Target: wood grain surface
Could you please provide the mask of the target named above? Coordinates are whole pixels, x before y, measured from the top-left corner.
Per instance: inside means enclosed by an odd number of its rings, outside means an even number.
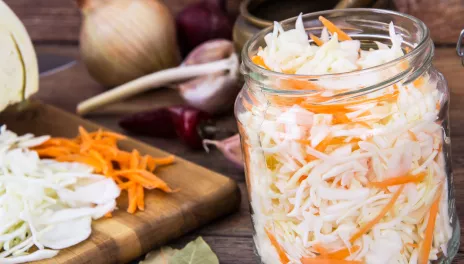
[[[81,22],[81,14],[74,0],[4,0],[18,16],[25,25],[33,41],[40,42],[58,42],[77,43],[79,35]],[[162,0],[170,9],[174,15],[178,13],[189,4],[195,3],[202,0]],[[225,4],[228,12],[231,16],[235,16],[238,12],[239,5],[241,0],[226,0]],[[102,1],[100,0],[89,0],[92,1]]]
[[[145,198],[145,211],[131,215],[124,210],[128,205],[126,191],[118,199],[119,210],[113,211],[113,218],[96,220],[93,224],[91,237],[84,242],[72,247],[60,251],[59,255],[53,259],[42,261],[37,263],[63,263],[70,264],[93,263],[98,264],[125,263],[135,259],[155,247],[161,245],[217,218],[232,212],[238,208],[240,201],[239,189],[235,181],[180,158],[176,158],[174,165],[157,168],[157,175],[168,183],[170,187],[179,191],[171,194],[167,194],[157,190],[147,191]],[[9,129],[20,134],[31,133],[38,135],[46,134],[59,137],[76,137],[78,125],[82,125],[89,131],[96,131],[100,126],[84,120],[62,110],[36,102],[32,102],[20,111],[14,106],[0,115],[0,123],[6,124]],[[168,156],[165,152],[132,139],[122,141],[120,147],[125,150],[138,149],[142,155],[147,154],[157,157]]]
[[[435,43],[444,44],[453,44],[457,42],[460,33],[464,28],[464,0],[393,0],[394,3],[398,11],[412,15],[424,21],[430,30],[431,36]]]
[[[198,236],[202,236],[211,246],[218,256],[221,264],[251,264],[258,263],[254,254],[252,237],[253,231],[249,213],[249,206],[243,172],[232,165],[215,149],[209,154],[202,151],[192,151],[174,139],[167,140],[136,136],[139,140],[175,154],[195,163],[227,176],[237,181],[241,191],[242,201],[239,211],[227,217],[217,220],[170,243],[173,247],[181,247]],[[454,174],[455,180],[456,204],[462,227],[464,227],[464,84],[463,80],[464,70],[453,48],[437,48],[435,56],[434,65],[443,73],[447,80],[451,91],[451,107],[450,112]],[[87,94],[98,92],[101,87],[90,79],[84,68],[78,64],[72,68],[48,77],[44,77],[41,81],[41,90],[38,97],[72,111],[77,103],[82,98],[77,91],[85,89]],[[165,89],[143,95],[109,106],[106,110],[88,117],[92,121],[119,132],[125,133],[117,124],[123,113],[123,109],[128,109],[128,112],[164,105],[177,104],[182,101],[173,90]],[[38,46],[38,52],[54,52],[70,56],[77,56],[76,47],[50,46]],[[218,118],[218,125],[231,130],[237,129],[233,115],[230,113]],[[461,245],[458,255],[453,263],[464,264],[464,245]],[[461,230],[462,242],[464,237],[464,230]]]
[[[81,15],[74,0],[4,0],[18,15],[25,25],[34,41],[43,42],[66,42],[77,43],[81,21]],[[459,32],[464,28],[464,0],[391,0],[399,11],[413,15],[424,21],[431,30],[432,37],[436,43],[445,44],[455,44],[457,40]],[[197,2],[202,0],[163,0],[174,14],[178,13],[189,4]],[[232,16],[237,15],[241,0],[225,0],[228,12]]]

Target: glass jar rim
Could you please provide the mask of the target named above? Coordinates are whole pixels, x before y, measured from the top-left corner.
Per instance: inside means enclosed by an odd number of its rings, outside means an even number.
[[[307,18],[323,16],[328,14],[337,13],[344,13],[353,14],[363,12],[374,14],[385,15],[385,14],[398,16],[409,20],[415,24],[420,30],[421,34],[421,38],[417,45],[413,47],[411,51],[396,59],[376,66],[349,72],[325,74],[315,74],[311,75],[297,74],[287,74],[266,69],[255,64],[249,55],[250,50],[254,42],[263,38],[273,30],[273,26],[271,26],[262,30],[247,41],[241,53],[242,63],[253,72],[260,73],[269,76],[273,76],[283,78],[314,79],[339,78],[352,76],[384,69],[392,66],[419,55],[421,51],[425,49],[430,36],[429,30],[423,21],[413,16],[395,11],[371,8],[350,8],[348,9],[342,9],[321,11],[305,14],[302,17],[304,22]],[[298,16],[297,17],[293,17],[280,22],[283,25],[294,24]]]

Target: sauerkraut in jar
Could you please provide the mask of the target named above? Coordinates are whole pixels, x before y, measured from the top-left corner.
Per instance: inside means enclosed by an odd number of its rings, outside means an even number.
[[[255,245],[261,261],[266,264],[289,263],[386,263],[449,263],[456,253],[459,245],[459,225],[455,211],[452,176],[450,165],[450,142],[448,124],[448,112],[449,92],[444,78],[431,64],[434,47],[425,24],[413,17],[390,11],[370,9],[353,9],[314,13],[287,20],[261,32],[248,42],[242,53],[242,70],[246,83],[236,102],[236,116],[240,129],[252,215]]]

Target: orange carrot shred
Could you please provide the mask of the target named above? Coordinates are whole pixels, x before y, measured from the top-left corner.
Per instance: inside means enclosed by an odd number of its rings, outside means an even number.
[[[130,168],[133,169],[137,169],[139,167],[139,163],[140,155],[138,151],[134,149],[132,152],[130,162]]]
[[[344,248],[334,252],[329,253],[328,255],[330,259],[334,259],[343,260],[348,257],[353,253],[358,251],[360,247],[356,245],[350,248]]]
[[[320,254],[320,256],[326,257],[328,256],[328,252],[327,249],[325,249],[322,245],[318,244],[314,244],[313,247],[316,252]]]
[[[37,152],[40,157],[54,158],[58,161],[83,163],[93,167],[95,173],[100,173],[109,178],[113,179],[121,190],[127,190],[128,194],[128,205],[127,212],[134,213],[138,210],[144,211],[145,205],[145,196],[144,189],[159,189],[165,192],[175,192],[167,184],[153,173],[155,169],[158,165],[168,165],[174,163],[174,156],[170,156],[159,158],[146,155],[142,157],[136,149],[131,152],[120,150],[117,145],[118,141],[126,138],[125,136],[116,133],[105,131],[101,129],[90,133],[84,127],[79,127],[77,137],[73,139],[61,138],[51,138],[39,146],[32,148]],[[112,215],[109,211],[107,216]]]
[[[404,184],[408,183],[419,182],[423,181],[426,175],[427,175],[426,172],[422,172],[415,175],[408,174],[406,175],[392,178],[379,182],[373,182],[369,183],[369,185],[374,187],[381,188],[385,188],[391,186]]]
[[[318,37],[312,34],[310,34],[310,37],[316,45],[321,46],[325,43]]]
[[[433,235],[435,227],[436,220],[438,212],[442,189],[440,185],[437,197],[436,197],[430,209],[429,217],[425,231],[424,238],[424,240],[422,241],[418,259],[418,264],[427,264],[428,262],[431,249],[433,240]]]
[[[416,243],[407,243],[404,245],[409,246],[410,246],[414,248],[418,248],[420,246]]]
[[[139,164],[138,168],[142,170],[145,170],[147,168],[148,160],[149,157],[146,154],[139,162]]]
[[[136,187],[135,185],[131,185],[133,186],[129,187],[128,192],[129,205],[127,211],[128,212],[132,214],[135,213],[135,212],[137,208],[137,196]]]
[[[351,237],[350,242],[352,243],[358,239],[364,234],[368,232],[371,228],[383,218],[394,205],[396,201],[402,192],[405,186],[406,185],[402,185],[394,194],[392,198],[377,216],[366,224],[360,229]]]
[[[164,158],[159,158],[149,157],[149,162],[152,162],[156,165],[169,165],[173,163],[174,161],[174,156],[171,155]]]
[[[286,254],[285,250],[284,250],[278,242],[275,237],[271,232],[266,229],[265,230],[265,231],[271,243],[276,250],[279,256],[280,260],[282,264],[286,264],[290,261]]]
[[[144,193],[143,186],[141,185],[137,185],[137,208],[142,211],[144,211],[145,207],[144,202]]]
[[[422,76],[418,78],[413,81],[413,85],[418,88],[424,85],[425,81],[423,77]]]
[[[261,57],[262,56],[256,55],[252,57],[252,61],[253,63],[266,69],[269,69],[265,63],[263,58]]]
[[[332,33],[332,34],[337,33],[338,37],[340,41],[348,40],[352,40],[352,38],[347,34],[328,20],[322,16],[319,16],[319,19],[322,23],[328,30],[328,31]]]

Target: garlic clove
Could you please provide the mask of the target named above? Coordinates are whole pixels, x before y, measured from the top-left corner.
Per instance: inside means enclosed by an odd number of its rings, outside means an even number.
[[[188,55],[183,62],[182,65],[186,65],[201,64],[214,61],[223,59],[228,57],[236,51],[233,44],[231,41],[223,39],[214,39],[216,40],[211,40],[203,43],[196,48],[191,52]]]
[[[244,164],[240,142],[240,136],[241,135],[237,134],[233,136],[222,140],[209,140],[207,139],[203,140],[203,146],[208,153],[209,151],[208,145],[213,145],[220,150],[229,161],[233,162],[236,166],[240,168],[244,168]]]
[[[205,76],[201,76],[185,82],[178,85],[181,95],[188,104],[211,114],[217,114],[225,111],[229,109],[233,106],[236,97],[241,88],[241,84],[239,76],[239,61],[232,42],[227,40],[218,39],[206,42],[198,47],[189,54],[183,64],[184,66],[196,64],[201,64],[219,60],[229,57],[231,58],[231,67],[226,71],[216,73]]]

